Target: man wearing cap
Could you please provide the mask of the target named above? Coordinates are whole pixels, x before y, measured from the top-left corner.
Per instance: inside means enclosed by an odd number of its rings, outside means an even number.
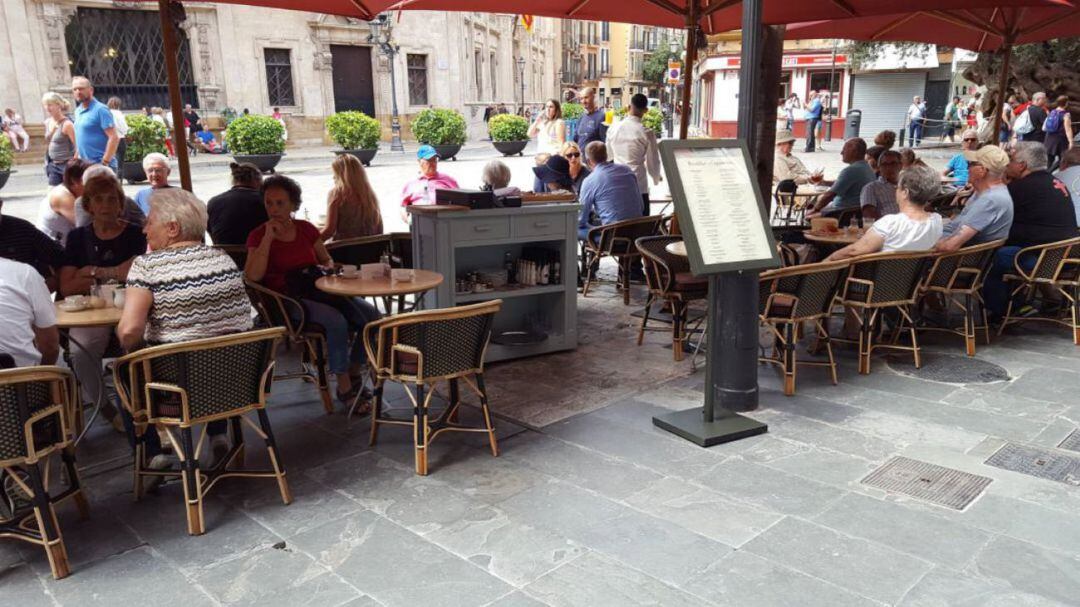
[[[596,105],[596,92],[594,88],[588,87],[581,90],[580,96],[585,112],[578,120],[575,139],[580,149],[584,151],[587,145],[592,141],[604,142],[606,137],[605,111]]]
[[[945,225],[942,238],[933,249],[938,252],[953,252],[966,245],[974,245],[1008,237],[1013,218],[1013,201],[1003,180],[1009,157],[1000,147],[988,145],[976,151],[966,151],[965,155],[968,165],[970,187],[960,191],[958,197],[970,195],[961,213]]]
[[[569,162],[565,157],[551,154],[544,164],[533,167],[537,179],[543,186],[542,192],[564,192],[574,194],[574,186],[573,179],[570,174],[570,167]]]
[[[435,204],[436,189],[454,189],[460,187],[455,179],[438,171],[438,155],[435,149],[429,145],[421,145],[417,152],[420,174],[405,184],[402,193],[402,217],[407,223],[410,219],[406,208],[413,204]]]
[[[631,97],[629,112],[625,119],[610,128],[607,134],[607,145],[613,162],[628,166],[636,176],[638,187],[642,195],[642,216],[650,215],[649,196],[649,177],[657,185],[661,180],[660,163],[655,132],[642,124],[642,117],[647,111],[648,99],[644,94],[638,93]]]
[[[811,174],[800,160],[791,153],[796,139],[790,130],[782,130],[777,133],[776,140],[776,152],[774,160],[774,183],[789,180],[793,181],[797,184],[808,184],[811,180]]]
[[[962,135],[962,151],[951,158],[942,173],[945,178],[951,176],[955,179],[954,183],[959,187],[963,187],[968,182],[968,163],[964,156],[966,152],[978,150],[978,135],[976,129],[966,129]]]

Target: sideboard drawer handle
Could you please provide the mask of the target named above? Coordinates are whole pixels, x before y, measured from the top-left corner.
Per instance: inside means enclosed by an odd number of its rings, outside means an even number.
[[[539,228],[545,228],[550,227],[551,224],[548,222],[534,222],[534,227]]]
[[[487,232],[491,230],[490,226],[486,226],[478,225],[479,226],[474,226],[474,230],[477,232]]]

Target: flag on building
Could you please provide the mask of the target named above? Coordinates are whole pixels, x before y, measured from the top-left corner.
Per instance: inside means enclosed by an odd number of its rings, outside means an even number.
[[[520,26],[521,24],[527,32],[531,33],[533,28],[534,22],[534,15],[519,15],[518,17]]]

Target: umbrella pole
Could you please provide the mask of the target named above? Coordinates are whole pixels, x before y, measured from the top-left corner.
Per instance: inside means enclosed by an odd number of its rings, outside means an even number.
[[[681,113],[679,139],[686,139],[688,135],[688,129],[690,117],[690,104],[693,80],[693,71],[697,52],[696,31],[699,9],[697,0],[689,0],[688,5],[686,36],[686,61],[683,67],[683,83],[682,98],[680,103]]]
[[[1008,83],[1012,46],[1011,42],[1007,41],[1002,47],[1003,57],[1003,63],[1000,74],[996,108],[995,112],[993,136],[995,142],[999,142],[1003,117],[1002,116],[1005,105],[1006,94],[1006,90]]]
[[[170,12],[170,0],[158,0],[160,23],[162,32],[164,56],[165,60],[173,124],[173,146],[177,158],[182,188],[192,192],[192,185],[189,160],[187,152],[186,133],[184,122],[183,111],[178,72],[176,35]]]

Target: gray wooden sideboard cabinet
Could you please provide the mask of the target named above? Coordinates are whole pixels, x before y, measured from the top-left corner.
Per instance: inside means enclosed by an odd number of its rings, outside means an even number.
[[[528,204],[519,208],[472,210],[428,210],[412,214],[413,267],[440,272],[446,278],[439,287],[425,294],[423,302],[425,309],[442,308],[503,298],[502,310],[495,316],[492,342],[488,347],[486,361],[493,362],[577,348],[577,219],[579,206],[575,203]],[[557,284],[540,284],[533,286],[510,285],[481,293],[457,293],[457,279],[474,272],[497,272],[504,269],[508,260],[513,265],[523,254],[558,259],[560,276]],[[515,338],[532,343],[508,345]],[[519,331],[532,337],[520,336]]]

